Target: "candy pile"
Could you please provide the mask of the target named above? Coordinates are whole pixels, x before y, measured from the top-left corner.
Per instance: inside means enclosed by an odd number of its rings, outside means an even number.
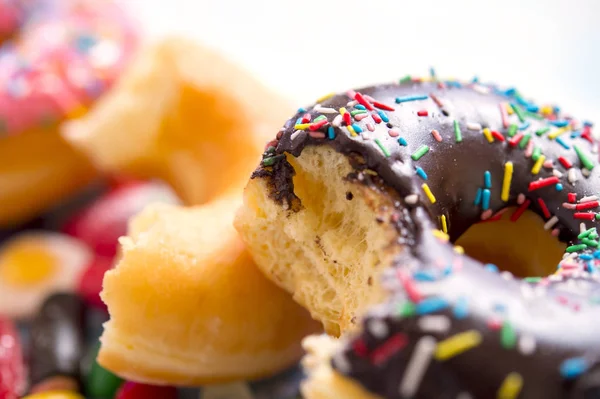
[[[163,183],[152,181],[128,181],[122,180],[103,187],[99,195],[83,195],[80,199],[53,211],[24,228],[8,232],[0,232],[0,399],[14,399],[23,397],[27,399],[153,399],[214,399],[237,398],[243,399],[296,398],[301,374],[297,368],[269,380],[250,383],[237,383],[200,389],[188,389],[154,386],[123,380],[97,364],[96,358],[100,345],[98,339],[102,332],[102,324],[109,319],[106,308],[100,298],[104,273],[112,268],[119,251],[118,238],[126,234],[128,219],[153,202],[180,203],[171,189]]]

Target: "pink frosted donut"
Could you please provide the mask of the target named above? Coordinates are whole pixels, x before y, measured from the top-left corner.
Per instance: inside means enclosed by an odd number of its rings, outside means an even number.
[[[119,5],[112,0],[0,0],[0,84],[0,135],[14,135],[33,129],[54,125],[63,120],[77,115],[86,108],[111,85],[131,56],[136,44],[135,29]]]

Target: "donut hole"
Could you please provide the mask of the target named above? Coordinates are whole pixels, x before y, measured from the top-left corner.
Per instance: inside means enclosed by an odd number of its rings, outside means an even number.
[[[530,277],[545,276],[554,273],[565,251],[566,244],[562,243],[548,231],[543,228],[544,220],[538,215],[532,211],[527,211],[517,220],[513,222],[510,218],[516,208],[509,208],[502,216],[500,220],[473,224],[455,243],[462,246],[468,255],[484,263],[491,263],[497,266],[500,270],[509,272],[518,277]]]

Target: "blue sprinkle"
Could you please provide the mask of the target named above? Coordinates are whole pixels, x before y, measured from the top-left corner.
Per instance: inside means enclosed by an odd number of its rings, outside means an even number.
[[[484,210],[488,210],[490,206],[491,191],[488,189],[483,189],[482,202],[482,209]]]
[[[427,180],[428,178],[427,174],[425,172],[422,168],[418,167],[416,167],[416,172],[423,180]]]
[[[307,110],[305,108],[301,107],[299,107],[297,112],[300,113],[305,113]]]
[[[493,306],[493,310],[498,313],[504,313],[506,310],[506,305],[502,303],[495,303]]]
[[[560,372],[564,379],[572,379],[577,377],[586,372],[588,368],[587,362],[584,358],[580,357],[573,358],[567,359],[561,363],[560,368]]]
[[[584,121],[583,124],[586,127],[593,127],[593,123],[589,121]]]
[[[491,175],[490,171],[485,171],[484,174],[484,187],[490,189],[492,184],[491,179]]]
[[[407,146],[408,144],[406,140],[402,137],[401,136],[398,140],[398,143],[403,146]]]
[[[538,106],[534,104],[529,104],[526,108],[526,109],[528,112],[537,113],[539,110],[539,106]]]
[[[449,276],[451,273],[452,275],[453,269],[452,265],[448,265],[444,270],[444,276]]]
[[[599,259],[600,259],[600,250],[596,250],[593,254],[594,258]]]
[[[354,108],[362,110],[366,110],[366,107],[361,104],[356,104],[354,107]]]
[[[570,146],[563,141],[561,137],[556,137],[556,142],[558,143],[564,148],[568,150],[571,148]]]
[[[351,125],[355,132],[358,133],[362,133],[363,131],[363,129],[355,123],[354,123]]]
[[[526,121],[518,127],[518,130],[525,130],[530,127],[531,123],[528,121]]]
[[[435,70],[433,67],[430,67],[430,75],[433,79],[436,75]]]
[[[556,106],[553,107],[553,112],[556,114],[560,113],[560,109],[561,111],[560,107]]]
[[[515,95],[516,93],[516,89],[514,88],[510,88],[506,90],[505,89],[504,94],[507,96],[511,97]]]
[[[474,76],[472,79],[472,83],[479,83],[479,78],[478,76]]]
[[[329,126],[328,129],[328,138],[332,140],[335,138],[335,132],[333,126]]]
[[[440,297],[431,297],[423,300],[416,305],[416,313],[420,315],[427,314],[439,311],[446,309],[449,305],[447,301]]]
[[[556,191],[560,191],[559,192],[563,190],[563,185],[560,183],[556,184],[555,187]]]
[[[430,271],[423,270],[419,270],[413,274],[413,279],[417,281],[436,281],[437,277]]]
[[[448,87],[461,88],[462,88],[462,84],[460,82],[456,81],[447,81],[446,84]]]
[[[388,121],[389,123],[389,119],[386,113],[380,110],[377,111],[382,120],[387,123]]]
[[[521,106],[525,107],[529,106],[529,103],[520,96],[516,96],[516,100]]]
[[[587,261],[587,266],[588,272],[593,273],[594,269],[593,264],[590,260],[588,263]]]
[[[569,123],[569,121],[565,120],[550,120],[552,121],[548,121],[548,123],[559,128],[567,126]]]
[[[457,299],[457,300],[454,307],[454,315],[456,319],[463,319],[467,317],[469,312],[468,309],[468,301],[466,297],[462,296]]]
[[[415,95],[413,96],[396,97],[395,99],[395,102],[399,104],[405,102],[416,101],[421,100],[425,100],[429,98],[428,95]]]
[[[301,124],[302,122],[302,117],[301,117],[297,119],[295,124],[298,125],[296,124]]]
[[[579,130],[572,132],[570,136],[571,138],[575,138],[581,136],[582,132]]]
[[[489,263],[484,266],[484,269],[489,271],[491,272],[498,273],[499,271],[498,267],[496,265]]]
[[[480,202],[481,204],[482,193],[482,189],[480,188],[478,188],[475,199],[474,204],[475,206],[479,206]]]
[[[88,52],[97,42],[97,40],[95,37],[88,35],[82,35],[76,38],[76,46],[78,50],[84,53]]]
[[[579,257],[579,259],[588,261],[589,260],[593,260],[593,256],[588,254],[580,254]]]

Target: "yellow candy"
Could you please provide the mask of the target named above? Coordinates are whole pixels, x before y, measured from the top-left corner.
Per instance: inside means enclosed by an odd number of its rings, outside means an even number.
[[[0,279],[7,283],[16,287],[21,287],[30,285],[34,285],[48,279],[56,271],[57,263],[55,258],[49,250],[42,245],[43,243],[33,237],[28,239],[15,242],[11,249],[5,253],[0,258]]]
[[[24,397],[23,399],[85,399],[83,396],[75,392],[70,391],[66,391],[60,390],[62,391],[56,391],[44,392],[38,393]]]

